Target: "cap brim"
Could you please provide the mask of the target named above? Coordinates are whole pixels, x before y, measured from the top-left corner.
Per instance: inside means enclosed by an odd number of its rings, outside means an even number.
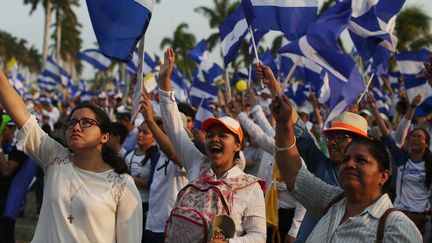
[[[335,127],[333,128],[329,128],[323,131],[324,133],[325,134],[326,134],[333,131],[346,131],[357,135],[362,137],[369,138],[370,138],[367,134],[351,130],[346,128],[339,127]]]
[[[212,126],[217,125],[221,125],[228,129],[230,131],[234,134],[238,136],[239,137],[236,130],[235,130],[230,126],[228,126],[223,122],[217,118],[207,118],[206,121],[205,119],[201,125],[201,127],[205,132],[209,132],[208,131]]]

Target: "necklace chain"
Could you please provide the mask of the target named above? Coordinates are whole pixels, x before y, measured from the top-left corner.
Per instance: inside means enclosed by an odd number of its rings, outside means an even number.
[[[80,190],[83,186],[85,184],[81,184],[79,188],[77,189],[73,195],[72,194],[72,187],[73,177],[73,172],[74,172],[79,176],[77,171],[76,171],[74,162],[72,160],[72,166],[73,170],[71,172],[70,183],[70,187],[69,198],[70,196],[69,205],[69,216],[66,218],[68,219],[70,224],[72,224],[74,219],[75,219],[72,214],[72,203],[75,198]]]

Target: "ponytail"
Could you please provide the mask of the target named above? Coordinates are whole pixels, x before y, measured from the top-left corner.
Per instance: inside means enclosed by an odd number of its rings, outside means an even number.
[[[102,156],[103,160],[107,163],[113,168],[115,172],[119,174],[123,174],[128,172],[128,169],[126,164],[124,160],[119,156],[115,150],[114,150],[109,146],[105,144],[102,147]]]

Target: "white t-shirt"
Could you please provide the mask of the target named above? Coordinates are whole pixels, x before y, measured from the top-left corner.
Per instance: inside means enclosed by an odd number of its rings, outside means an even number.
[[[136,153],[136,149],[128,154],[127,154],[125,158],[125,161],[129,169],[131,176],[137,177],[140,178],[147,178],[150,176],[151,168],[151,159],[150,159],[144,164],[142,164],[143,159],[144,161],[145,155],[137,155]],[[149,201],[149,190],[145,188],[137,186],[138,190],[140,194],[141,200],[144,203]]]
[[[38,163],[45,171],[43,203],[32,242],[38,243],[83,242],[140,242],[142,233],[142,208],[138,191],[131,177],[126,174],[117,174],[113,169],[100,173],[91,172],[75,167],[71,159],[73,155],[64,147],[44,133],[38,125],[33,115],[17,133],[17,146]],[[71,224],[68,218],[71,214],[73,219]]]
[[[398,166],[397,176],[396,197],[394,203],[394,207],[399,209],[408,211],[413,212],[424,212],[430,209],[429,195],[430,196],[432,187],[427,189],[424,182],[426,173],[425,168],[425,161],[414,162],[409,158],[405,165]]]
[[[182,188],[188,184],[187,173],[184,168],[180,168],[167,158],[161,151],[161,155],[158,161],[154,172],[153,179],[150,189],[149,206],[149,210],[147,214],[146,229],[156,233],[160,233],[164,232],[165,224],[172,209],[178,193]]]

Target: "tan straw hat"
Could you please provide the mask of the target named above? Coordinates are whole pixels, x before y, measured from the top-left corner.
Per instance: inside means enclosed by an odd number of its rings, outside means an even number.
[[[325,130],[324,131],[325,134],[332,131],[347,131],[363,137],[369,138],[368,134],[367,133],[368,129],[368,125],[366,119],[359,115],[351,112],[343,112],[343,113],[336,117],[332,122],[331,127]]]

